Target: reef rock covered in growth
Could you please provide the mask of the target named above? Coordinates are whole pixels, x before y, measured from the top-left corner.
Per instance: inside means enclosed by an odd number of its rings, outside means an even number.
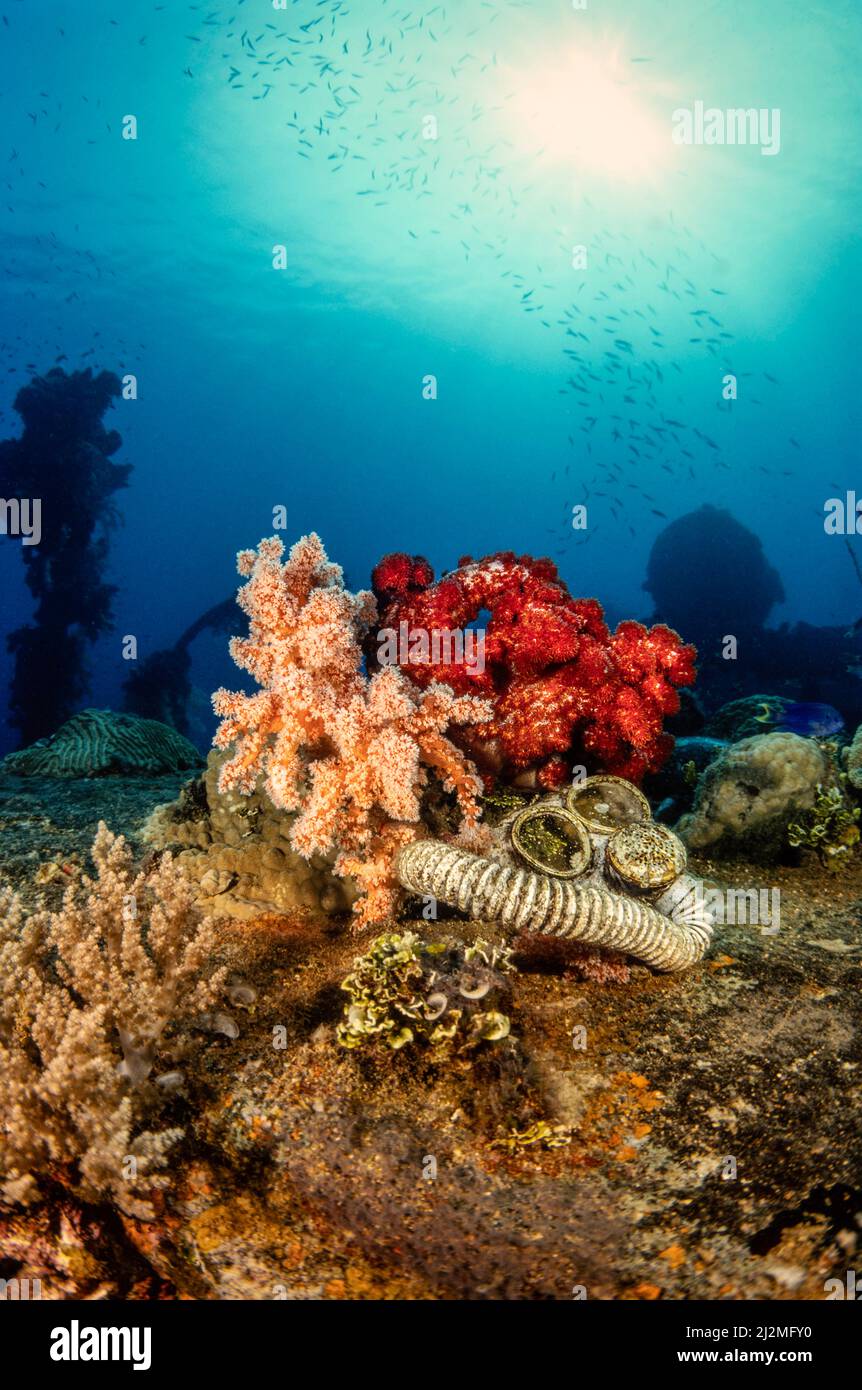
[[[349,880],[333,877],[332,856],[304,858],[292,848],[290,837],[295,815],[276,808],[261,787],[249,795],[230,789],[220,794],[218,786],[221,770],[229,754],[214,749],[201,776],[186,784],[175,802],[155,808],[143,831],[145,841],[159,849],[174,848],[180,867],[197,886],[201,908],[246,921],[268,911],[291,915],[303,910],[318,914],[350,912],[355,896]]]
[[[813,808],[819,787],[830,779],[830,756],[827,748],[815,740],[787,732],[774,732],[747,738],[726,747],[708,766],[698,783],[692,811],[682,817],[676,829],[691,848],[713,852],[744,848],[749,853],[769,858],[778,855],[786,843],[788,826]]]
[[[502,552],[477,561],[464,557],[456,570],[436,581],[429,563],[420,557],[391,553],[375,567],[372,582],[382,612],[376,638],[386,629],[405,634],[410,654],[411,634],[461,631],[488,612],[483,662],[437,661],[421,653],[408,655],[406,665],[412,680],[421,686],[444,680],[456,693],[483,696],[492,700],[492,716],[462,739],[482,769],[512,777],[531,770],[542,787],[560,786],[581,759],[635,782],[662,766],[674,743],[663,731],[663,719],[679,710],[678,688],[694,682],[696,651],[664,624],[648,629],[635,621],[624,621],[611,634],[597,600],[572,598],[552,561]],[[376,645],[368,644],[369,657],[376,654]]]

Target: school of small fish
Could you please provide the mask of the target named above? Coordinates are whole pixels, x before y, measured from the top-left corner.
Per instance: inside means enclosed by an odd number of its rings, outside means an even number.
[[[494,36],[502,17],[531,8],[527,0],[480,0],[476,3],[401,4],[385,0],[288,0],[280,7],[230,0],[228,4],[151,5],[152,27],[140,33],[143,3],[107,21],[124,43],[155,48],[165,36],[164,25],[182,10],[188,17],[177,81],[196,82],[218,73],[235,101],[267,102],[275,112],[289,159],[316,162],[340,183],[347,218],[350,198],[364,199],[401,228],[405,245],[444,237],[468,263],[496,264],[502,291],[523,314],[559,340],[560,377],[557,389],[566,399],[572,421],[566,444],[547,469],[561,508],[549,531],[560,555],[601,535],[601,523],[573,531],[572,508],[600,498],[600,509],[635,535],[630,504],[645,517],[666,518],[649,485],[662,471],[675,478],[699,478],[707,469],[732,470],[725,420],[736,407],[716,389],[710,401],[694,400],[678,357],[714,359],[716,382],[735,371],[728,311],[727,264],[669,210],[657,216],[656,244],[674,247],[670,260],[620,226],[606,226],[597,196],[578,187],[570,209],[551,201],[540,209],[549,227],[547,257],[526,265],[518,224],[543,196],[499,120],[507,93],[492,107],[478,100],[499,65]],[[58,227],[36,237],[46,288],[65,287],[57,308],[86,298],[96,281],[119,274],[117,266],[76,244],[71,229]],[[16,258],[13,228],[18,198],[51,204],[51,191],[11,146],[6,157],[5,198],[10,250],[2,272],[9,280],[32,278]],[[10,377],[45,369],[45,353],[58,365],[68,361],[58,320],[56,343],[18,336],[1,344]],[[69,365],[131,363],[142,347],[93,323],[89,344]],[[62,131],[65,103],[37,85],[26,115],[34,128],[44,122]],[[772,372],[736,372],[747,405],[759,406],[780,384]],[[89,144],[116,137],[116,116],[108,121],[98,95],[79,93],[93,115]],[[577,225],[591,226],[585,244],[589,271],[573,271],[570,256]],[[422,121],[429,112],[445,124],[446,142],[422,139]],[[760,472],[792,476],[797,470],[759,463]],[[72,14],[56,27],[60,40],[80,17]],[[708,410],[717,412],[715,429],[703,429]],[[0,19],[6,30],[16,18],[12,6]],[[803,454],[798,439],[789,438],[789,448]]]

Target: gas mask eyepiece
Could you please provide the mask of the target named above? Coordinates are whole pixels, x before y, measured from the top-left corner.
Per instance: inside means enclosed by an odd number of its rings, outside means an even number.
[[[534,868],[543,873],[562,878],[579,877],[590,865],[592,850],[589,834],[585,825],[580,818],[562,806],[538,803],[520,812],[511,825],[511,838],[513,847],[519,856]]]
[[[611,775],[596,775],[575,784],[567,791],[566,802],[567,809],[580,818],[592,833],[609,836],[624,827],[633,823],[647,823],[651,821],[651,809],[648,801],[642,792],[624,779]]]
[[[653,822],[648,799],[635,787],[619,777],[598,775],[570,788],[563,806],[556,799],[535,803],[519,813],[511,824],[511,844],[517,856],[539,872],[558,878],[578,878],[591,870],[627,894],[657,898],[686,871],[687,855],[682,841],[668,828]]]

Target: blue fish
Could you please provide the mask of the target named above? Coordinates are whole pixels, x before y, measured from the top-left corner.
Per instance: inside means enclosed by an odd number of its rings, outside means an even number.
[[[803,737],[825,738],[844,730],[844,721],[842,715],[831,705],[815,702],[798,702],[790,705],[784,710],[774,727],[777,731],[792,732]]]

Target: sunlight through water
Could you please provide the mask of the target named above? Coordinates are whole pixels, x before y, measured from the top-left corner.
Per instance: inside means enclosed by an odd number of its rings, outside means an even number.
[[[511,73],[513,92],[508,114],[518,143],[532,147],[543,161],[580,173],[601,174],[610,179],[636,180],[656,175],[668,161],[671,148],[667,130],[635,89],[625,64],[616,50],[575,50],[550,56],[528,68]]]

